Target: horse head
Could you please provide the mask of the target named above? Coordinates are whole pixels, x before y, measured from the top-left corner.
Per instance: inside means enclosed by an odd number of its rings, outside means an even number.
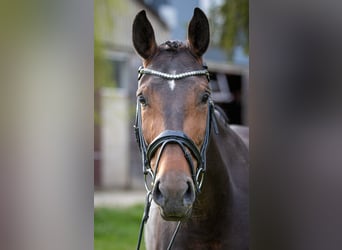
[[[209,24],[205,15],[200,9],[196,8],[188,27],[188,38],[186,42],[170,41],[157,45],[153,28],[144,11],[139,12],[136,16],[133,25],[133,43],[135,49],[142,59],[143,65],[139,72],[140,73],[137,94],[137,105],[138,133],[140,137],[140,148],[145,154],[145,163],[148,169],[153,176],[152,190],[152,197],[154,201],[160,208],[162,217],[166,220],[181,220],[186,218],[191,214],[191,210],[203,178],[201,172],[205,163],[205,148],[208,141],[208,129],[210,117],[210,90],[208,80],[208,72],[203,67],[202,56],[207,49],[209,42]]]

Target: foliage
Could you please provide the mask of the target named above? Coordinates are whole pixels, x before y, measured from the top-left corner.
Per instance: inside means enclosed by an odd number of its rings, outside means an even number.
[[[94,85],[95,91],[104,86],[115,86],[111,77],[112,73],[112,69],[109,62],[106,58],[104,54],[104,50],[103,45],[101,39],[101,33],[111,33],[111,31],[114,27],[114,23],[111,10],[117,6],[115,0],[95,0],[94,3]]]
[[[94,3],[94,96],[95,103],[94,104],[94,121],[95,125],[100,125],[100,103],[99,90],[103,87],[111,87],[115,86],[115,82],[113,82],[112,75],[112,67],[109,61],[104,54],[104,48],[102,40],[101,35],[106,34],[111,34],[114,27],[114,19],[112,15],[112,10],[119,4],[114,0],[95,0]]]
[[[138,236],[141,218],[144,210],[143,205],[138,205],[127,208],[95,208],[94,213],[94,250],[110,250],[114,249],[127,250],[135,249],[138,238]],[[144,242],[142,242],[141,249],[145,249]]]
[[[244,48],[245,53],[249,54],[249,0],[225,0],[223,4],[219,7],[213,8],[210,15],[214,28],[214,40],[213,42],[220,46],[224,49],[231,55],[232,51],[235,47],[239,45]]]

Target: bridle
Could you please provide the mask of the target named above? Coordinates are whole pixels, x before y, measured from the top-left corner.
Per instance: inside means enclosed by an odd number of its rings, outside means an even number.
[[[141,108],[141,104],[137,101],[135,122],[134,129],[136,138],[141,154],[144,177],[145,187],[147,191],[145,210],[141,224],[137,249],[140,249],[141,238],[143,229],[143,225],[147,222],[148,218],[149,210],[152,200],[151,196],[153,187],[158,169],[159,162],[162,154],[165,148],[168,144],[176,144],[180,147],[189,166],[191,173],[193,182],[195,186],[196,193],[200,193],[202,186],[206,169],[206,152],[209,141],[211,126],[213,124],[215,132],[218,135],[218,130],[214,110],[214,103],[210,97],[208,100],[208,110],[206,122],[205,136],[201,147],[199,150],[196,145],[183,131],[175,130],[166,130],[162,132],[148,145],[145,140],[142,129]],[[209,82],[210,80],[209,73],[205,65],[204,69],[177,74],[169,74],[146,68],[140,67],[138,71],[138,79],[139,81],[144,74],[152,75],[169,80],[177,80],[192,76],[206,75]],[[156,160],[156,166],[155,171],[152,170],[151,165],[151,159],[157,152],[159,150]],[[172,244],[179,228],[181,222],[179,222],[171,240],[168,249],[171,249]],[[149,185],[147,179],[150,175],[153,184]],[[197,163],[197,168],[195,169],[192,156],[194,157]]]

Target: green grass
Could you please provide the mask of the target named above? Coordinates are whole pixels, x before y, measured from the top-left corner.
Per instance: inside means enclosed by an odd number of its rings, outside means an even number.
[[[95,208],[94,213],[94,250],[131,250],[136,248],[138,238],[139,230],[140,223],[144,208],[144,205],[139,205],[126,208]],[[141,245],[141,250],[145,249],[144,240]]]

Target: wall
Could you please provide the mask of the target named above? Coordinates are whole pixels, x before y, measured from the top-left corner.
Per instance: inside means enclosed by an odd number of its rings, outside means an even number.
[[[101,157],[102,161],[101,168],[101,172],[102,188],[124,188],[128,187],[130,182],[129,177],[129,142],[127,138],[129,126],[128,121],[128,112],[127,112],[129,103],[126,94],[113,88],[103,88],[101,91],[101,138],[102,144]]]

